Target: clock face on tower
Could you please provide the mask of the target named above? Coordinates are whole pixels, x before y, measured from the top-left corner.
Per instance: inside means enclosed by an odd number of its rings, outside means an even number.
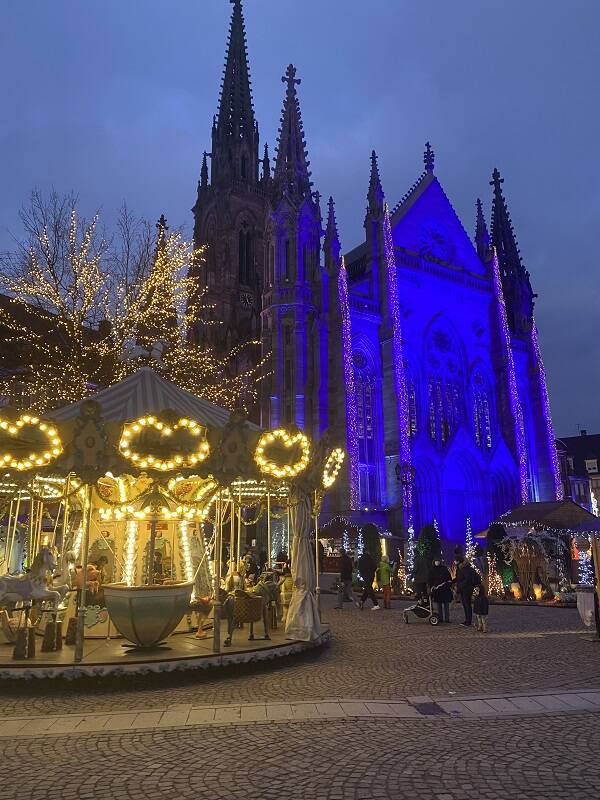
[[[246,308],[251,308],[254,304],[254,298],[252,294],[247,292],[240,292],[240,303]]]
[[[429,223],[422,226],[420,233],[420,251],[423,256],[429,256],[442,261],[451,261],[453,253],[453,249],[452,244],[443,230],[433,223]]]

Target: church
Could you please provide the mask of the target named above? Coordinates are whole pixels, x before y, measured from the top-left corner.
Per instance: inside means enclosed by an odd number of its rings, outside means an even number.
[[[467,519],[476,532],[509,508],[526,501],[560,499],[562,494],[544,369],[534,317],[534,295],[517,243],[498,170],[492,174],[492,216],[488,228],[480,200],[476,200],[474,240],[468,235],[435,173],[434,151],[427,142],[421,175],[398,202],[387,202],[375,152],[371,153],[364,230],[355,234],[361,243],[343,256],[332,198],[325,206],[313,183],[301,113],[297,69],[289,64],[283,77],[283,104],[275,154],[261,147],[253,105],[242,1],[234,0],[219,107],[213,120],[211,151],[204,153],[194,212],[194,244],[206,247],[206,259],[192,275],[206,290],[219,326],[200,326],[191,334],[209,338],[218,351],[228,352],[247,341],[260,341],[266,370],[257,416],[264,427],[298,427],[319,438],[325,433],[346,450],[345,475],[324,511],[325,517],[343,517],[359,525],[369,521],[400,536],[434,521],[445,541],[463,542]]]

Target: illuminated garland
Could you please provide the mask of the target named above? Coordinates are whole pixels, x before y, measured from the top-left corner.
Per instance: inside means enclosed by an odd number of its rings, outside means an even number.
[[[387,270],[388,296],[388,305],[392,327],[393,358],[394,370],[394,383],[397,399],[399,450],[401,463],[410,467],[411,462],[411,454],[409,430],[409,414],[407,385],[404,364],[402,342],[401,319],[398,287],[397,282],[397,269],[393,242],[389,209],[386,203],[384,211],[384,248]],[[412,482],[408,481],[406,488],[406,495],[407,507],[405,513],[407,520],[412,509]]]
[[[471,525],[471,521],[469,516],[467,516],[466,523],[465,548],[465,558],[470,561],[473,559],[475,551],[475,547],[473,538]]]
[[[415,547],[415,533],[412,519],[409,518],[408,533],[408,537],[406,551],[406,571],[409,576],[411,574],[414,567]]]
[[[209,452],[209,446],[206,440],[201,441],[194,452],[185,457],[179,454],[172,457],[163,459],[147,454],[140,454],[132,449],[131,439],[145,428],[151,428],[159,432],[166,437],[170,437],[176,430],[185,429],[194,437],[199,437],[203,431],[202,427],[195,421],[184,418],[179,419],[175,425],[171,426],[151,416],[140,418],[135,422],[124,425],[119,445],[122,456],[134,463],[138,468],[162,471],[170,471],[176,468],[183,468],[195,466],[199,462],[205,460]]]
[[[488,570],[488,593],[492,596],[503,596],[504,592],[504,587],[500,576],[497,570],[497,560],[496,556],[489,553],[487,554]]]
[[[191,555],[189,535],[189,524],[187,520],[181,520],[178,525],[182,559],[184,567],[185,576],[185,580],[189,582],[194,581],[194,570]]]
[[[257,445],[255,453],[255,461],[262,473],[270,475],[279,479],[286,478],[293,478],[305,470],[309,463],[310,457],[310,443],[308,437],[300,431],[291,434],[283,429],[276,429],[261,436]],[[295,463],[280,465],[265,455],[265,451],[275,442],[279,442],[287,449],[297,446],[301,449],[301,456]]]
[[[526,448],[523,413],[518,391],[515,367],[512,349],[510,331],[508,325],[506,308],[502,288],[498,261],[496,252],[494,250],[493,261],[493,274],[494,292],[497,306],[503,350],[506,361],[506,365],[511,413],[514,423],[515,440],[519,473],[519,485],[521,502],[525,503],[529,500],[528,479],[528,462]]]
[[[540,394],[542,401],[542,409],[546,430],[546,436],[556,500],[562,500],[564,496],[563,488],[561,480],[552,420],[547,385],[545,370],[539,345],[537,327],[534,320],[531,331],[531,339],[535,363],[537,368]]]
[[[0,430],[12,437],[17,437],[24,427],[31,427],[36,429],[44,435],[48,443],[40,452],[30,452],[26,457],[22,458],[6,453],[0,455],[0,462],[3,466],[20,471],[28,470],[32,468],[46,466],[63,452],[63,445],[56,429],[49,423],[28,414],[24,414],[13,422],[0,417]]]
[[[338,292],[342,326],[342,352],[346,407],[346,437],[349,460],[349,473],[350,507],[352,511],[359,508],[359,455],[358,432],[358,418],[356,404],[356,393],[351,332],[351,321],[348,294],[347,274],[343,257],[338,276]]]
[[[325,489],[329,488],[334,484],[345,458],[345,452],[340,448],[336,448],[331,452],[326,461],[323,472],[322,480],[322,484]]]

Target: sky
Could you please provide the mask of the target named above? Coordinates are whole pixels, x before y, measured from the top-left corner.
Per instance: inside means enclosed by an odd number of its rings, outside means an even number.
[[[600,431],[600,337],[595,336],[600,296],[597,234],[600,227],[600,54],[600,1],[591,0],[360,0],[244,0],[255,108],[263,142],[275,143],[284,88],[280,80],[288,63],[294,63],[302,80],[299,92],[315,187],[325,196],[334,195],[344,251],[361,242],[371,149],[378,151],[383,188],[392,207],[421,172],[423,145],[429,139],[436,153],[436,173],[468,232],[473,232],[475,198],[481,196],[489,217],[492,169],[497,166],[505,179],[504,188],[523,258],[537,294],[536,311],[557,436]],[[20,232],[18,213],[33,188],[77,193],[84,214],[99,212],[109,231],[124,200],[140,216],[155,220],[164,212],[170,224],[191,234],[191,216],[203,149],[209,149],[212,116],[216,111],[231,5],[225,0],[3,0],[0,30],[0,73],[3,77],[0,123],[0,251],[9,249]]]

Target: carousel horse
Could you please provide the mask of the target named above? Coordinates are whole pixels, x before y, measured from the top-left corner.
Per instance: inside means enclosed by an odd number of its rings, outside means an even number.
[[[34,559],[30,571],[24,575],[17,576],[5,575],[0,577],[0,606],[13,605],[18,602],[35,600],[52,601],[55,612],[69,590],[67,585],[58,586],[51,588],[47,588],[46,581],[47,572],[53,574],[58,566],[52,551],[49,547],[42,547]]]

